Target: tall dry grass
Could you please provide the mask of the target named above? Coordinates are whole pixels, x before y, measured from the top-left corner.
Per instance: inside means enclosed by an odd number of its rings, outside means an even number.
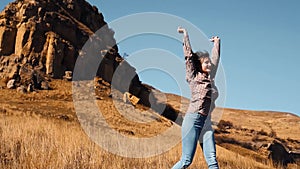
[[[181,149],[179,145],[168,152],[155,157],[140,159],[127,158],[114,155],[103,150],[91,141],[76,122],[70,122],[33,116],[7,116],[2,114],[0,120],[0,168],[10,168],[14,169],[18,168],[31,169],[76,169],[74,168],[83,169],[87,168],[104,169],[110,168],[115,169],[161,169],[167,169],[172,167],[180,157]],[[273,168],[269,165],[264,165],[253,160],[239,155],[222,148],[218,147],[217,154],[221,169],[268,169]],[[201,151],[198,147],[196,156],[194,161],[190,168],[206,168],[206,164],[202,155]]]

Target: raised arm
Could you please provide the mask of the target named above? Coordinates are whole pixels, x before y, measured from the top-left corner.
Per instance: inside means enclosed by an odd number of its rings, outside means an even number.
[[[189,83],[191,81],[194,76],[195,72],[196,69],[195,69],[193,61],[193,54],[190,43],[188,33],[185,28],[178,27],[178,32],[183,34],[183,50],[185,58],[186,68],[186,79]]]
[[[188,33],[186,29],[179,27],[178,30],[178,32],[183,34],[184,35],[183,38],[183,46],[184,56],[188,58],[192,57],[192,51],[189,39]]]
[[[210,76],[212,77],[210,78],[214,78],[216,74],[218,68],[220,57],[220,38],[216,36],[215,36],[210,39],[214,44],[214,46],[213,46],[211,54],[212,54],[211,61],[213,65]]]

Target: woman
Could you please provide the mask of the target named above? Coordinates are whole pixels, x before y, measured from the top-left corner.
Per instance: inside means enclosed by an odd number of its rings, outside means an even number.
[[[178,32],[184,34],[183,43],[183,48],[185,57],[186,67],[186,79],[189,84],[192,93],[190,102],[188,110],[184,118],[182,125],[182,155],[180,161],[176,163],[173,167],[173,169],[178,169],[187,168],[192,162],[196,149],[198,139],[203,140],[203,144],[201,144],[202,149],[209,169],[219,169],[218,163],[216,159],[216,153],[215,142],[210,122],[210,115],[215,107],[215,101],[218,96],[218,91],[215,85],[214,80],[219,62],[220,52],[220,39],[215,35],[211,40],[214,44],[212,51],[212,56],[211,60],[208,53],[198,52],[195,53],[192,51],[187,31],[183,28],[179,27]],[[205,126],[209,129],[204,132],[206,133],[201,133],[205,123],[207,121]]]

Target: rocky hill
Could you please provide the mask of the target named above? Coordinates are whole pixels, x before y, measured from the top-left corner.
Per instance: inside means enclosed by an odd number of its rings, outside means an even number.
[[[72,1],[48,0],[20,0],[11,3],[0,13],[0,45],[1,67],[1,77],[7,76],[12,79],[19,73],[19,69],[27,64],[33,69],[40,70],[46,74],[60,79],[64,74],[66,70],[73,70],[76,59],[79,51],[90,36],[97,30],[107,24],[106,23],[96,7],[92,6],[83,0]],[[106,44],[102,46],[109,45],[109,41],[113,41],[113,31],[106,31],[111,33],[104,37],[101,37]]]
[[[85,74],[90,66],[80,68],[80,73],[86,76],[76,80],[92,80],[96,76],[99,82],[111,83],[113,76],[117,82],[115,87],[123,93],[128,92],[132,95],[138,98],[140,103],[149,107],[155,105],[159,104],[152,92],[153,88],[142,84],[134,68],[127,63],[119,54],[114,37],[114,31],[108,27],[102,15],[95,6],[92,6],[84,0],[18,0],[9,4],[5,8],[0,15],[0,77],[3,83],[7,83],[8,88],[16,88],[21,87],[20,92],[25,90],[30,91],[37,89],[48,89],[52,87],[47,84],[51,78],[61,78],[66,77],[66,72],[73,72],[77,58],[86,58],[87,62],[91,60],[82,47],[89,41],[92,42],[95,60],[99,61],[98,69],[93,77]],[[174,109],[169,108],[163,113],[167,116],[175,113]],[[114,74],[115,70],[121,67],[123,71],[119,71],[118,75]],[[96,33],[101,28],[102,33]]]

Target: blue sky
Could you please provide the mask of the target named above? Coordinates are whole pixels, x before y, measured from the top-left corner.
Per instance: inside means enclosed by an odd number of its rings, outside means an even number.
[[[159,12],[171,14],[187,20],[202,30],[204,34],[208,36],[217,35],[221,37],[222,41],[221,61],[226,77],[226,96],[225,107],[241,109],[256,110],[265,110],[289,112],[300,115],[300,107],[299,103],[300,97],[300,82],[299,69],[298,65],[300,61],[299,48],[300,50],[300,9],[300,1],[297,0],[279,1],[267,0],[262,1],[258,0],[246,1],[231,0],[223,1],[219,0],[213,1],[182,1],[176,0],[168,1],[154,0],[150,1],[136,0],[125,1],[123,0],[87,0],[93,5],[97,6],[99,10],[103,13],[105,19],[108,23],[127,15],[144,12]],[[144,48],[161,48],[180,56],[182,55],[181,44],[173,40],[173,42],[167,40],[163,37],[156,36],[146,37],[137,37],[119,44],[120,54],[127,53],[130,55]],[[139,75],[142,81],[167,92],[176,92],[176,85],[172,85],[173,81],[157,71],[148,71]],[[3,9],[10,1],[2,0],[0,6]],[[166,80],[157,80],[157,77],[162,77]],[[191,35],[192,46],[196,48],[193,44],[193,38]]]
[[[299,69],[298,65],[300,61],[299,48],[300,50],[300,9],[300,1],[294,0],[285,1],[281,0],[277,1],[267,0],[262,1],[258,0],[246,1],[231,0],[223,1],[219,0],[215,1],[181,1],[177,0],[167,1],[156,0],[150,1],[133,0],[127,1],[118,0],[104,1],[95,1],[90,0],[89,2],[97,6],[104,16],[106,21],[110,22],[123,16],[141,12],[160,12],[172,14],[185,19],[194,24],[208,36],[217,35],[221,37],[222,41],[221,61],[226,75],[226,96],[225,107],[255,110],[265,110],[291,112],[300,115],[300,108],[299,104],[300,96],[300,82]],[[154,47],[159,47],[164,48],[182,56],[181,46],[174,43],[174,47],[164,47],[163,41],[156,40]],[[140,78],[148,83],[153,84],[162,90],[168,90],[168,84],[163,84],[159,85],[155,79],[155,75],[150,76],[150,71],[145,78]],[[129,52],[140,49],[136,45],[124,48],[120,43],[120,52]]]

